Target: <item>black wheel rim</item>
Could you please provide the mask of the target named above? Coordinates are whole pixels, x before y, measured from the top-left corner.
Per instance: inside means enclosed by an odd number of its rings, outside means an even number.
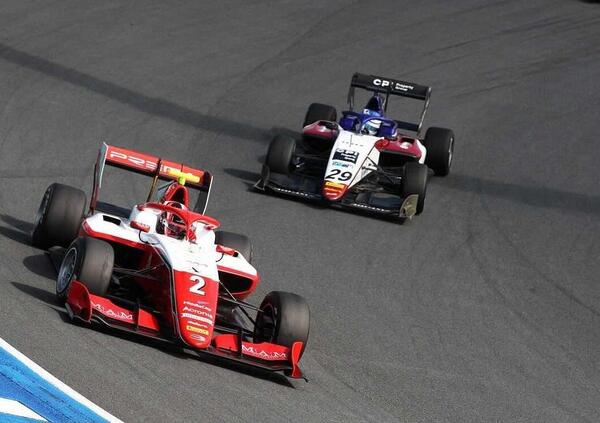
[[[58,294],[62,294],[66,292],[75,275],[75,270],[77,259],[77,252],[76,248],[70,248],[67,252],[62,262],[57,279],[56,286],[56,290]]]
[[[49,188],[44,194],[36,215],[35,220],[34,228],[38,227],[42,222],[47,208],[48,207],[51,191]]]
[[[275,341],[277,335],[276,314],[276,310],[271,304],[267,304],[261,311],[261,316],[257,319],[256,324],[255,334],[259,341],[266,342],[271,342]]]

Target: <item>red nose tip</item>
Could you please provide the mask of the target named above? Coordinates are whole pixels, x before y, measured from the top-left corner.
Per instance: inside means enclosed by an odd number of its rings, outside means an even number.
[[[346,185],[339,183],[329,181],[325,181],[322,191],[325,198],[330,201],[335,201],[340,199],[345,193],[348,187]]]

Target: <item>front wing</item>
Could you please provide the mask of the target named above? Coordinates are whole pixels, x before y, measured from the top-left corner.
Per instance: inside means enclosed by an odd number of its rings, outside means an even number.
[[[65,306],[71,320],[82,323],[93,324],[129,333],[133,335],[148,338],[162,343],[180,346],[187,350],[189,348],[176,338],[162,332],[157,316],[152,312],[133,305],[123,305],[121,301],[114,301],[110,298],[102,297],[91,294],[83,283],[75,280],[71,284]],[[215,331],[221,330],[233,333],[221,333],[214,336],[211,345],[204,349],[190,349],[199,356],[208,355],[273,372],[281,372],[292,378],[304,378],[303,374],[298,365],[303,346],[303,342],[296,342],[290,347],[265,342],[259,343],[244,341],[241,332],[215,326]]]
[[[351,189],[338,201],[327,201],[321,193],[321,180],[315,177],[298,174],[285,175],[277,174],[271,174],[265,165],[259,181],[253,187],[261,192],[271,192],[326,204],[338,208],[356,210],[364,212],[402,219],[411,218],[416,214],[418,195],[410,195],[405,198],[392,194],[366,189]]]

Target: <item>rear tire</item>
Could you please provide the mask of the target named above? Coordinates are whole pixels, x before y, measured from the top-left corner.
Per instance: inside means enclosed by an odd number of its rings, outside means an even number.
[[[405,164],[402,182],[402,193],[404,198],[413,194],[418,194],[418,200],[416,214],[421,214],[424,208],[426,194],[428,174],[428,170],[427,166],[416,162],[410,162]]]
[[[454,141],[454,134],[452,130],[442,128],[432,127],[427,130],[424,140],[424,144],[427,150],[426,159],[426,163],[434,172],[438,176],[445,176],[449,173],[453,157]]]
[[[39,248],[47,249],[53,246],[57,246],[66,247],[77,237],[84,214],[87,201],[85,193],[78,189],[62,184],[54,183],[47,188],[38,210],[31,238],[32,244]]]
[[[313,123],[320,120],[336,122],[337,120],[337,112],[335,108],[329,105],[322,104],[318,103],[312,103],[309,107],[305,116],[303,127],[304,127]]]
[[[59,300],[65,301],[71,282],[75,279],[83,283],[91,294],[103,297],[106,293],[110,284],[114,263],[114,251],[111,245],[103,240],[87,237],[79,237],[69,246],[61,264],[58,275],[56,285],[56,294]]]
[[[310,326],[310,311],[306,300],[301,296],[291,293],[280,291],[274,291],[267,294],[260,306],[261,312],[258,312],[255,325],[254,338],[254,343],[269,342],[290,347],[297,341],[303,342],[303,347],[300,356],[302,356],[308,339]]]
[[[250,240],[247,236],[230,232],[224,231],[215,231],[215,243],[235,250],[239,252],[249,263],[251,263],[252,257],[252,244]]]
[[[291,137],[282,135],[278,135],[272,140],[268,150],[265,163],[271,172],[286,174],[286,175],[290,173],[292,163],[292,159],[296,148],[296,141]]]

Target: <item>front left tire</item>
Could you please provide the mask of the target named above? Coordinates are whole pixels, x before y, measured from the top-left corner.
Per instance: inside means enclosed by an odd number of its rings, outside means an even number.
[[[296,142],[292,137],[281,135],[276,135],[269,146],[265,163],[271,172],[285,174],[285,175],[289,174],[292,166],[292,161],[296,147]]]
[[[104,296],[109,288],[114,264],[114,251],[112,246],[107,242],[98,239],[87,237],[80,237],[73,241],[67,250],[60,267],[58,274],[56,285],[56,294],[60,301],[64,301],[67,296],[69,288],[73,280],[77,280],[84,284],[91,294],[99,296]]]
[[[454,134],[451,129],[432,127],[427,130],[423,143],[427,150],[426,159],[426,163],[434,172],[438,176],[444,176],[448,175],[451,167],[453,157],[454,145]]]
[[[424,209],[426,195],[428,176],[428,170],[427,166],[416,162],[405,163],[402,181],[402,192],[403,198],[413,194],[417,194],[418,198],[416,214],[421,214]]]

